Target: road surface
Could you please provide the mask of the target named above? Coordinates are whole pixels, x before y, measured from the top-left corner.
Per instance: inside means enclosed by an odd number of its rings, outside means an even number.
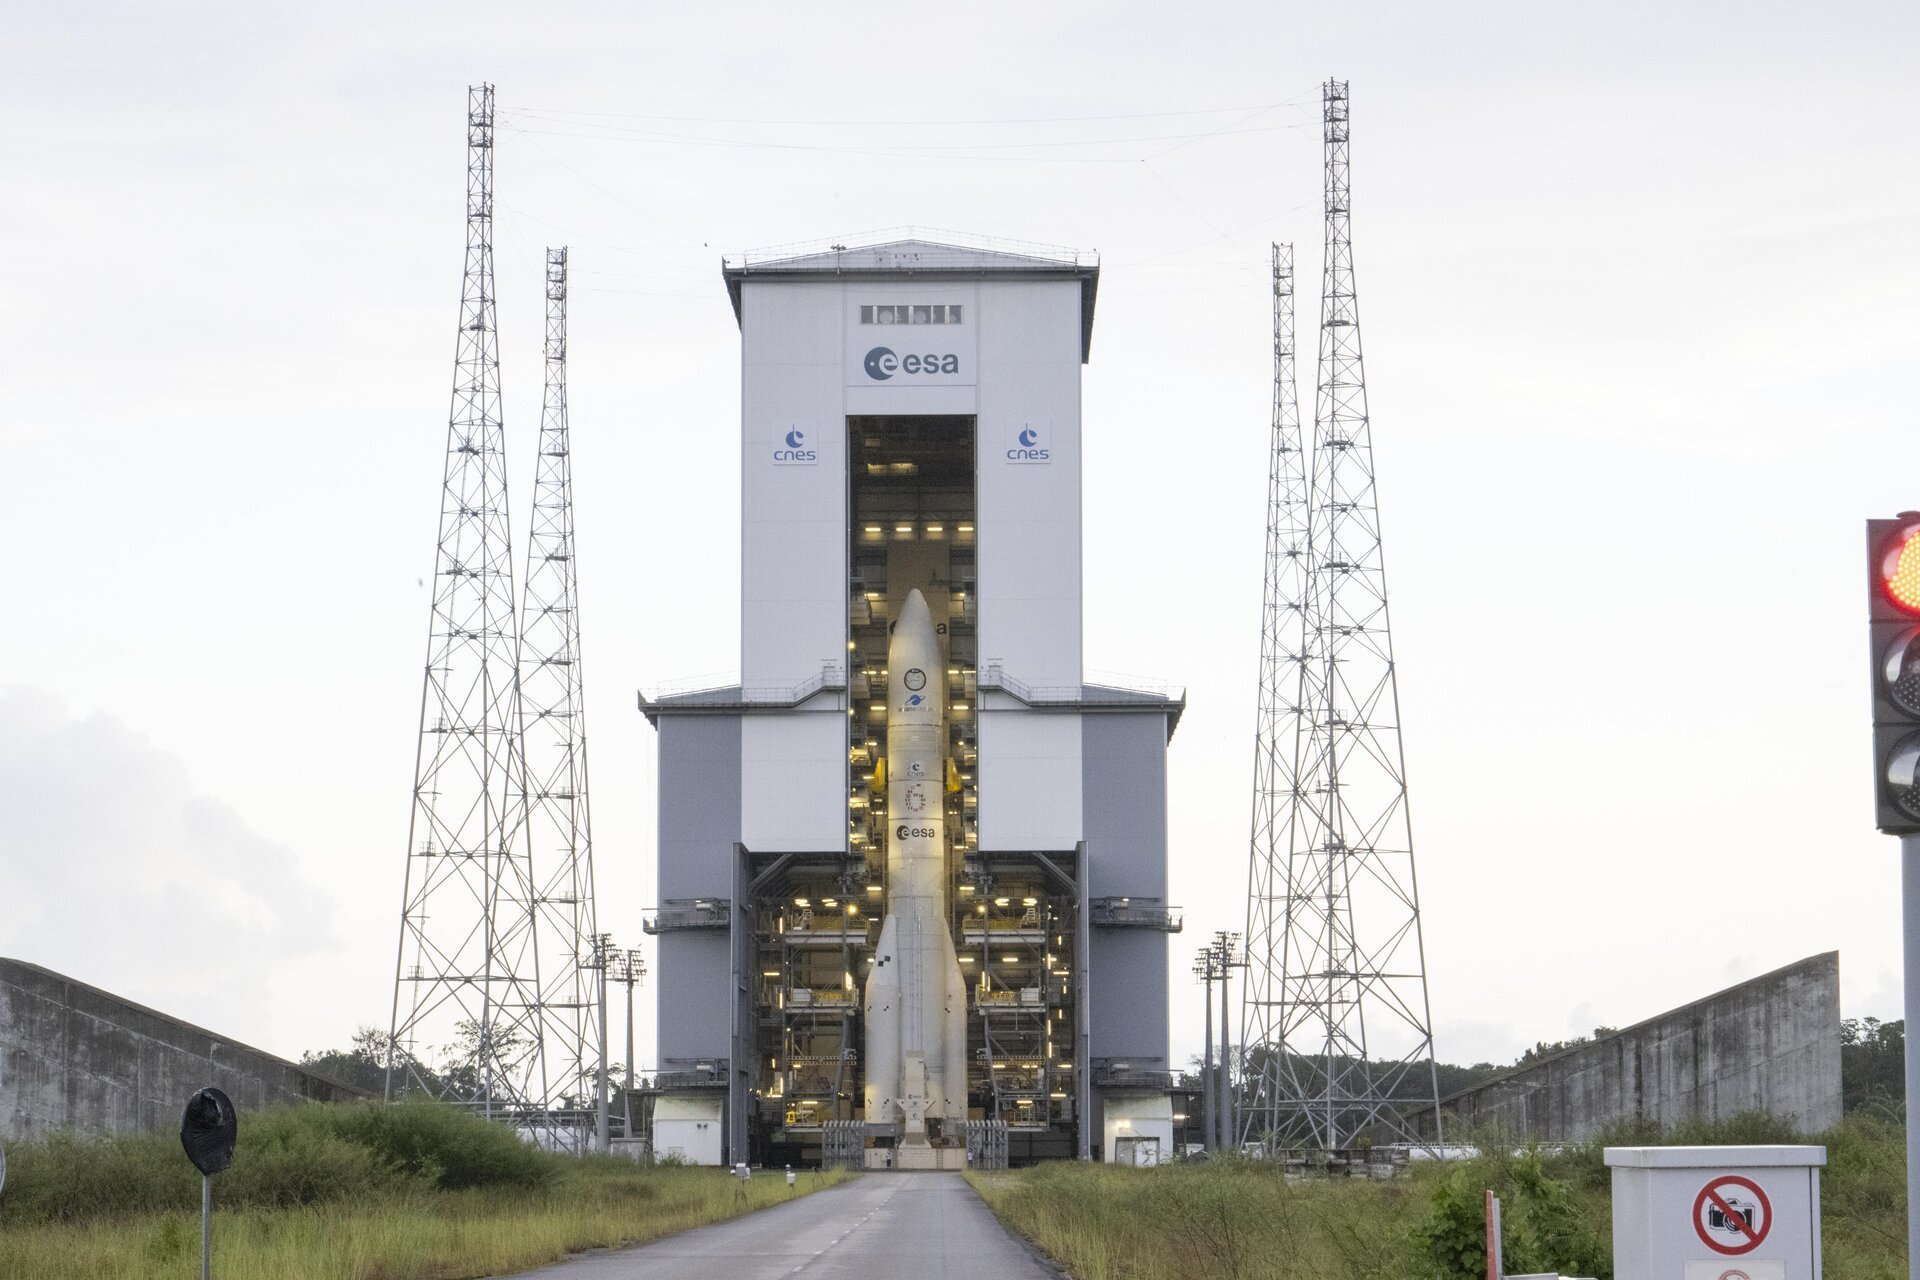
[[[585,1256],[525,1274],[527,1280],[735,1280],[895,1280],[898,1276],[922,1280],[1058,1280],[1058,1275],[1005,1230],[957,1173],[894,1172],[867,1174],[842,1185],[774,1207],[628,1249]]]

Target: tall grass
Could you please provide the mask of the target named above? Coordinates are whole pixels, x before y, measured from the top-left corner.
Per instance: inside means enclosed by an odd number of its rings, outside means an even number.
[[[244,1117],[233,1167],[214,1179],[216,1260],[219,1274],[259,1280],[439,1280],[496,1275],[556,1261],[578,1250],[645,1241],[830,1186],[845,1174],[808,1174],[791,1190],[776,1176],[741,1185],[720,1169],[642,1168],[622,1159],[557,1157],[526,1145],[509,1130],[447,1108],[422,1105],[299,1107]],[[199,1179],[171,1134],[90,1142],[66,1137],[8,1148],[8,1180],[0,1198],[0,1279],[73,1280],[197,1276]]]
[[[1398,1280],[1422,1274],[1407,1228],[1424,1204],[1423,1187],[1408,1179],[1391,1182],[1290,1180],[1265,1163],[1229,1160],[1205,1165],[1169,1165],[1153,1169],[1058,1163],[1007,1174],[970,1174],[968,1178],[999,1217],[1065,1266],[1077,1280],[1265,1280],[1269,1277],[1353,1278],[1357,1280]]]
[[[967,1175],[994,1212],[1082,1280],[1461,1280],[1485,1275],[1481,1197],[1488,1187],[1508,1198],[1507,1260],[1510,1266],[1559,1266],[1573,1274],[1611,1277],[1611,1179],[1602,1154],[1607,1145],[1737,1145],[1804,1141],[1782,1122],[1752,1114],[1716,1124],[1691,1124],[1663,1135],[1645,1126],[1622,1127],[1576,1147],[1516,1153],[1510,1144],[1483,1138],[1480,1158],[1451,1165],[1417,1165],[1407,1176],[1390,1181],[1288,1179],[1271,1165],[1235,1160],[1147,1169],[1061,1163],[1005,1174]],[[1857,1113],[1817,1140],[1829,1151],[1821,1187],[1825,1275],[1830,1280],[1893,1280],[1906,1276],[1904,1130],[1885,1119]]]
[[[380,1202],[338,1201],[298,1208],[225,1210],[216,1202],[214,1249],[217,1274],[256,1280],[446,1280],[499,1275],[551,1263],[581,1250],[642,1242],[780,1202],[840,1181],[846,1174],[804,1175],[794,1190],[777,1177],[760,1177],[744,1185],[713,1169],[643,1169],[624,1161],[592,1160],[540,1191],[465,1190]],[[0,1228],[0,1276],[52,1280],[188,1280],[198,1275],[199,1222],[196,1210]]]

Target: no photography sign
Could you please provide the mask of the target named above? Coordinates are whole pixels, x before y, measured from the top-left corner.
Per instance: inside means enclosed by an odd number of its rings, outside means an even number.
[[[1764,1243],[1772,1227],[1773,1210],[1765,1191],[1754,1180],[1734,1175],[1725,1175],[1708,1181],[1696,1198],[1694,1206],[1694,1226],[1700,1240],[1715,1252],[1732,1256],[1747,1254]]]

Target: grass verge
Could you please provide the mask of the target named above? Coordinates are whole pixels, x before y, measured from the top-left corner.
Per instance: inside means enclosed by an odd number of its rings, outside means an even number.
[[[1421,1165],[1393,1182],[1287,1179],[1267,1164],[1235,1160],[1147,1169],[1060,1163],[1008,1173],[968,1173],[969,1180],[1005,1225],[1025,1236],[1079,1280],[1469,1280],[1486,1274],[1481,1193],[1491,1187],[1506,1203],[1506,1260],[1510,1271],[1548,1271],[1611,1280],[1610,1177],[1601,1157],[1604,1145],[1730,1145],[1802,1141],[1786,1126],[1761,1115],[1668,1133],[1623,1129],[1586,1145],[1516,1154],[1505,1144],[1484,1140],[1482,1157],[1450,1165]],[[1904,1132],[1899,1123],[1854,1115],[1818,1139],[1829,1151],[1821,1186],[1825,1275],[1830,1280],[1892,1280],[1906,1276]]]
[[[526,1148],[506,1130],[443,1110],[309,1108],[245,1118],[234,1167],[215,1179],[214,1257],[216,1274],[259,1280],[472,1280],[530,1269],[588,1249],[640,1243],[821,1190],[847,1178],[843,1173],[803,1173],[791,1190],[781,1176],[765,1174],[742,1185],[723,1170],[638,1166],[621,1159],[556,1157]],[[9,1178],[0,1202],[0,1278],[27,1280],[189,1280],[199,1274],[199,1181],[173,1138],[144,1136],[97,1143],[66,1139],[8,1148]]]

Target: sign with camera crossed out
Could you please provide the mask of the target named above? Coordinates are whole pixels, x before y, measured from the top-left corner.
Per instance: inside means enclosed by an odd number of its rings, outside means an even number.
[[[1694,1205],[1694,1226],[1700,1240],[1717,1253],[1735,1256],[1750,1253],[1765,1241],[1771,1229],[1773,1214],[1768,1196],[1758,1183],[1748,1178],[1730,1175],[1711,1179],[1699,1192]]]

